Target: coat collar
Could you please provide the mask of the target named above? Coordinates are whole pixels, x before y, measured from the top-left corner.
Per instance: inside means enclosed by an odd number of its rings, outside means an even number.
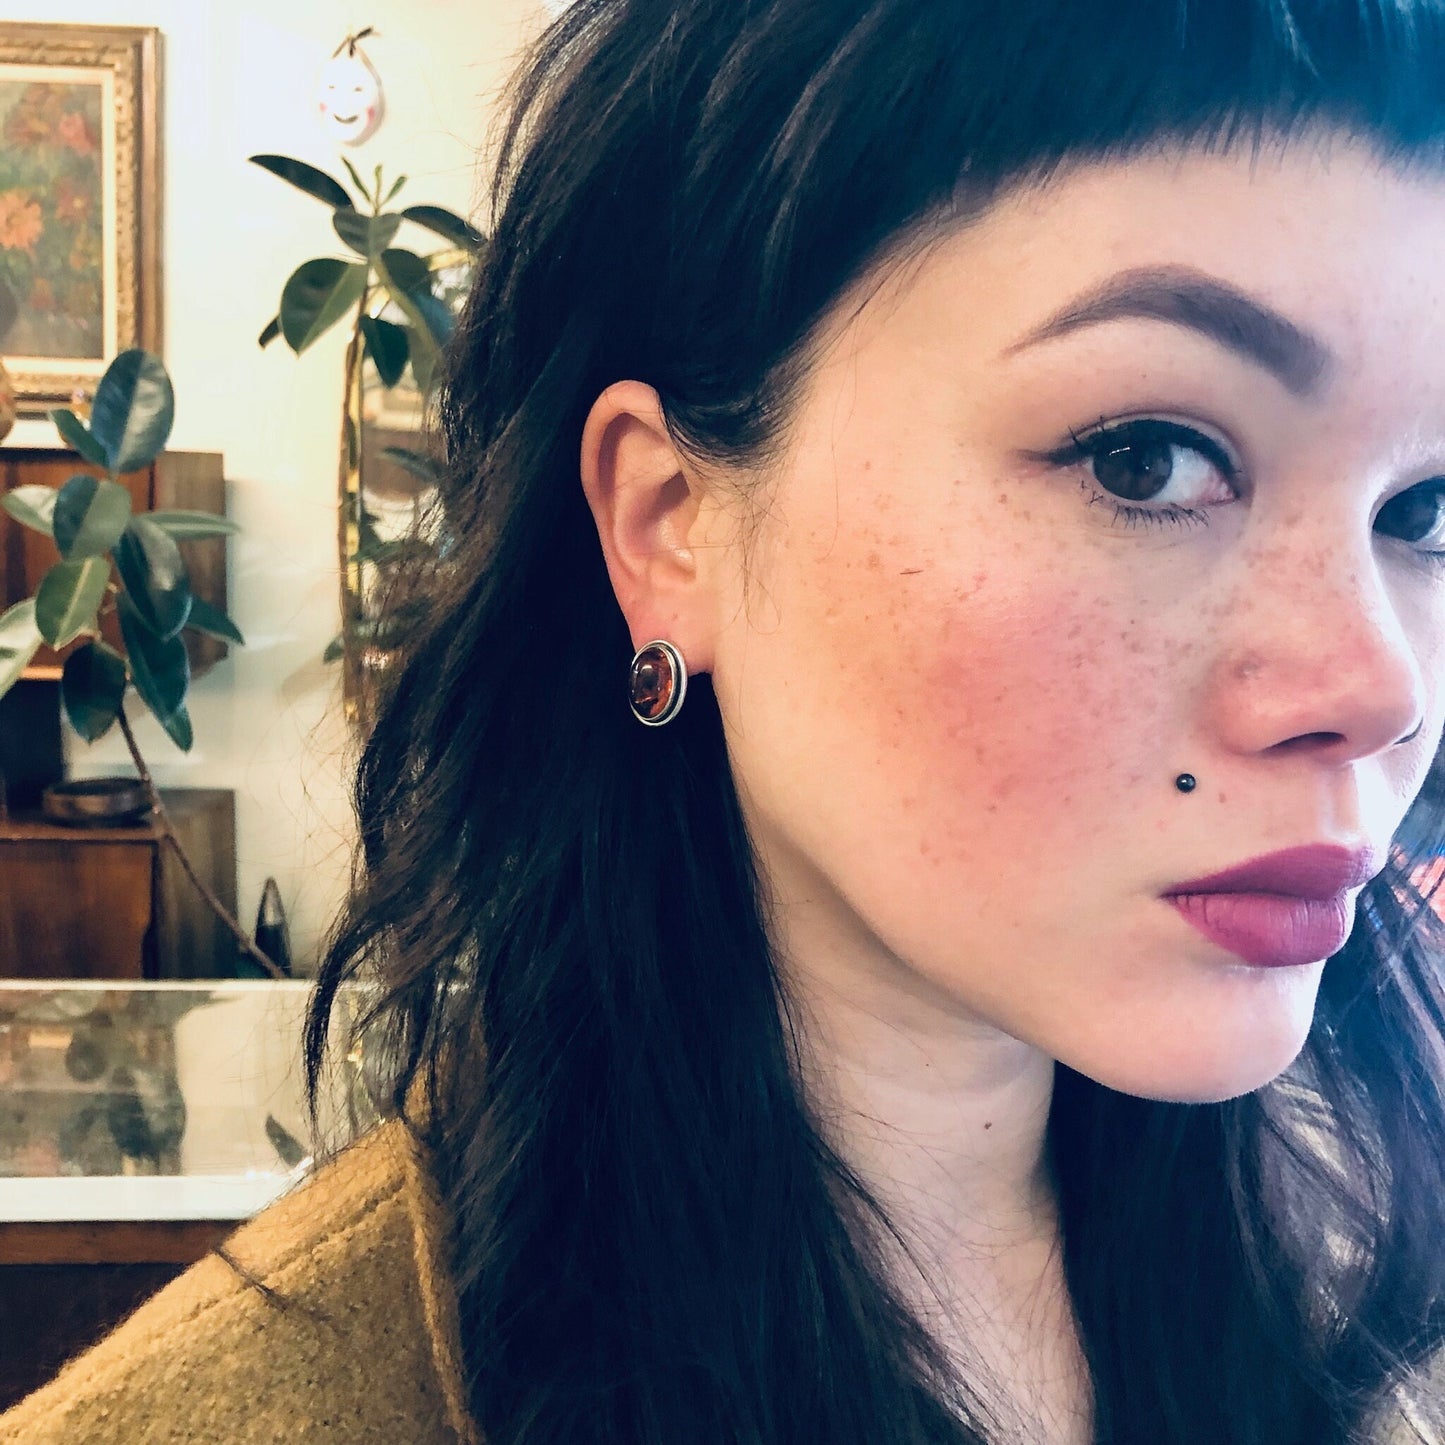
[[[409,1128],[406,1120],[393,1119],[381,1127],[396,1132],[404,1192],[412,1225],[417,1278],[432,1356],[450,1424],[463,1445],[482,1445],[480,1433],[470,1414],[460,1338],[458,1302],[451,1273],[451,1230],[449,1217],[436,1186],[429,1153],[419,1134],[431,1118],[431,1104],[420,1071],[406,1093],[407,1115],[415,1128]]]

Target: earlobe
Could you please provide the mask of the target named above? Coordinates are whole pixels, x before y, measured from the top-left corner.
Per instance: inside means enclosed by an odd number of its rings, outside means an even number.
[[[630,379],[611,385],[595,401],[583,430],[580,461],[581,483],[595,523],[612,585],[636,646],[660,636],[670,638],[684,651],[693,670],[706,670],[701,623],[708,613],[691,537],[700,509],[700,493],[670,437],[655,388]]]

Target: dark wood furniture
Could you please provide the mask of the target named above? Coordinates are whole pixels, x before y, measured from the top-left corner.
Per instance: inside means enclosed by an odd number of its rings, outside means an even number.
[[[144,1301],[239,1227],[236,1221],[25,1223],[0,1222],[0,1337],[7,1345],[0,1353],[0,1412],[52,1378],[66,1361],[110,1331]]]
[[[0,976],[33,978],[178,979],[234,976],[235,942],[188,879],[153,821],[129,827],[72,828],[51,823],[34,814],[14,814],[0,821]],[[234,792],[220,789],[162,789],[162,799],[196,872],[234,917],[236,904]]]

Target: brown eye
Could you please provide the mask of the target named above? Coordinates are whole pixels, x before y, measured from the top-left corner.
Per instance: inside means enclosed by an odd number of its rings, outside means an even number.
[[[1109,493],[1124,500],[1138,501],[1154,499],[1169,483],[1174,473],[1174,445],[1152,440],[1133,443],[1095,456],[1093,468],[1094,477]]]
[[[1186,506],[1221,500],[1220,478],[1225,479],[1224,497],[1232,497],[1235,468],[1219,446],[1195,429],[1158,419],[1145,418],[1099,429],[1086,438],[1075,438],[1074,447],[1059,457],[1060,462],[1088,460],[1092,477],[1109,497],[1125,502],[1163,501]]]
[[[1376,516],[1376,527],[1387,534],[1413,545],[1423,545],[1425,551],[1445,549],[1445,479],[1433,479],[1428,482],[1412,487],[1387,501]]]

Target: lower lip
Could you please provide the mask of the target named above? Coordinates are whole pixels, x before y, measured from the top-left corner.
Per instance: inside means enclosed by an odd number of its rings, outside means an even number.
[[[1261,893],[1222,893],[1173,895],[1167,899],[1189,923],[1212,941],[1254,967],[1294,967],[1327,959],[1344,946],[1353,922],[1353,901],[1343,892],[1325,900]]]

